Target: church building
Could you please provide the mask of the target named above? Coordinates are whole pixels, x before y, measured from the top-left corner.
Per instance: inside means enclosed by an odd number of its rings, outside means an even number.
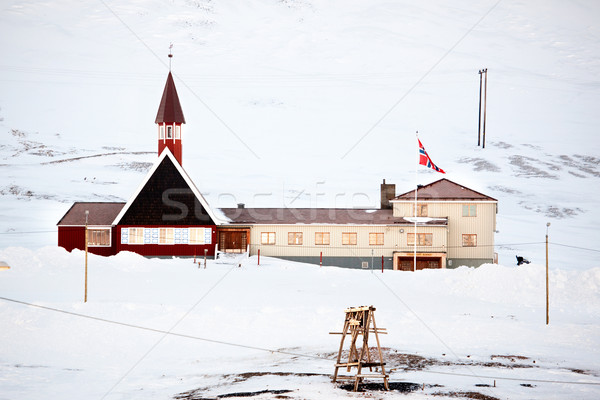
[[[497,200],[446,179],[416,188],[418,201],[415,205],[415,190],[396,196],[395,185],[383,183],[381,187],[381,203],[379,209],[317,208],[235,208],[212,209],[183,167],[183,127],[185,120],[171,71],[169,72],[155,121],[157,125],[158,158],[128,202],[75,202],[58,223],[58,245],[70,251],[85,248],[86,242],[90,252],[104,256],[114,255],[122,251],[129,251],[150,257],[190,257],[207,255],[211,257],[230,254],[262,255],[310,263],[356,268],[380,268],[400,270],[415,270],[431,268],[454,268],[462,265],[475,266],[498,261],[494,249],[494,233],[496,229]]]

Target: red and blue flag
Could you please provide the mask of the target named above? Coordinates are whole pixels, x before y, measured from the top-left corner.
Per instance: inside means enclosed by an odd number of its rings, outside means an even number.
[[[436,171],[445,174],[445,171],[435,165],[425,150],[424,146],[423,145],[420,140],[421,139],[418,139],[419,149],[419,165],[423,165]]]

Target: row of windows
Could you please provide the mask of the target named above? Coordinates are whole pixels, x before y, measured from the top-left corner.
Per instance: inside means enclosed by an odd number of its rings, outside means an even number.
[[[212,237],[210,228],[123,228],[121,232],[121,244],[211,244]],[[110,246],[110,229],[88,229],[88,246]],[[433,246],[433,233],[417,233],[417,246]],[[288,232],[288,245],[303,245],[303,232]],[[315,245],[330,245],[330,232],[315,232]],[[477,247],[477,234],[462,234],[462,247]],[[342,237],[342,245],[357,245],[357,232],[343,232]],[[274,245],[276,241],[276,232],[261,232],[261,245]],[[384,245],[384,233],[369,233],[369,245]],[[415,233],[407,233],[407,245],[414,246]]]
[[[477,217],[477,205],[473,204],[463,204],[462,207],[462,217]],[[421,217],[428,217],[428,204],[417,204],[416,216]],[[413,204],[413,216],[414,214],[415,207]]]
[[[121,231],[121,244],[211,244],[212,241],[211,228],[123,228]],[[111,233],[110,229],[88,229],[88,246],[111,246]]]
[[[166,139],[173,139],[173,126],[171,125],[167,125],[166,128]],[[159,139],[165,139],[165,125],[161,125],[159,128]],[[175,125],[175,139],[180,139],[181,137],[181,128],[179,125]]]
[[[180,244],[200,245],[212,243],[212,230],[208,228],[121,228],[121,244],[159,244],[163,245]]]
[[[330,232],[315,232],[315,245],[330,245],[330,239],[331,237]],[[288,245],[303,245],[303,232],[288,232]],[[357,232],[347,232],[342,234],[342,245],[357,245]],[[261,244],[266,245],[274,245],[276,240],[276,236],[275,232],[261,232]],[[369,245],[384,245],[384,240],[383,233],[369,233]]]
[[[433,233],[417,233],[417,246],[433,246]],[[288,232],[288,245],[303,245],[303,232]],[[315,232],[315,245],[330,245],[330,232]],[[275,245],[276,241],[276,232],[261,232],[261,245]],[[477,247],[477,234],[462,234],[462,243],[463,247]],[[344,232],[342,235],[342,245],[357,245],[357,232]],[[369,233],[369,245],[384,245],[384,233]],[[415,233],[407,233],[407,244],[414,247],[415,241]]]

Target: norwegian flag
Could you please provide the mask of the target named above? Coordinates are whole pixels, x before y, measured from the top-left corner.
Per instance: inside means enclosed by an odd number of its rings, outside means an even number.
[[[419,165],[423,165],[436,171],[445,174],[445,171],[435,165],[425,150],[424,146],[423,145],[420,141],[420,139],[418,139],[419,149]]]

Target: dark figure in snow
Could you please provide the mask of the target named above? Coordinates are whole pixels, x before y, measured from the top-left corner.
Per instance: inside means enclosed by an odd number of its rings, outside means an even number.
[[[521,256],[516,255],[517,263],[518,267],[519,266],[523,264],[529,264],[530,262],[530,261]]]

